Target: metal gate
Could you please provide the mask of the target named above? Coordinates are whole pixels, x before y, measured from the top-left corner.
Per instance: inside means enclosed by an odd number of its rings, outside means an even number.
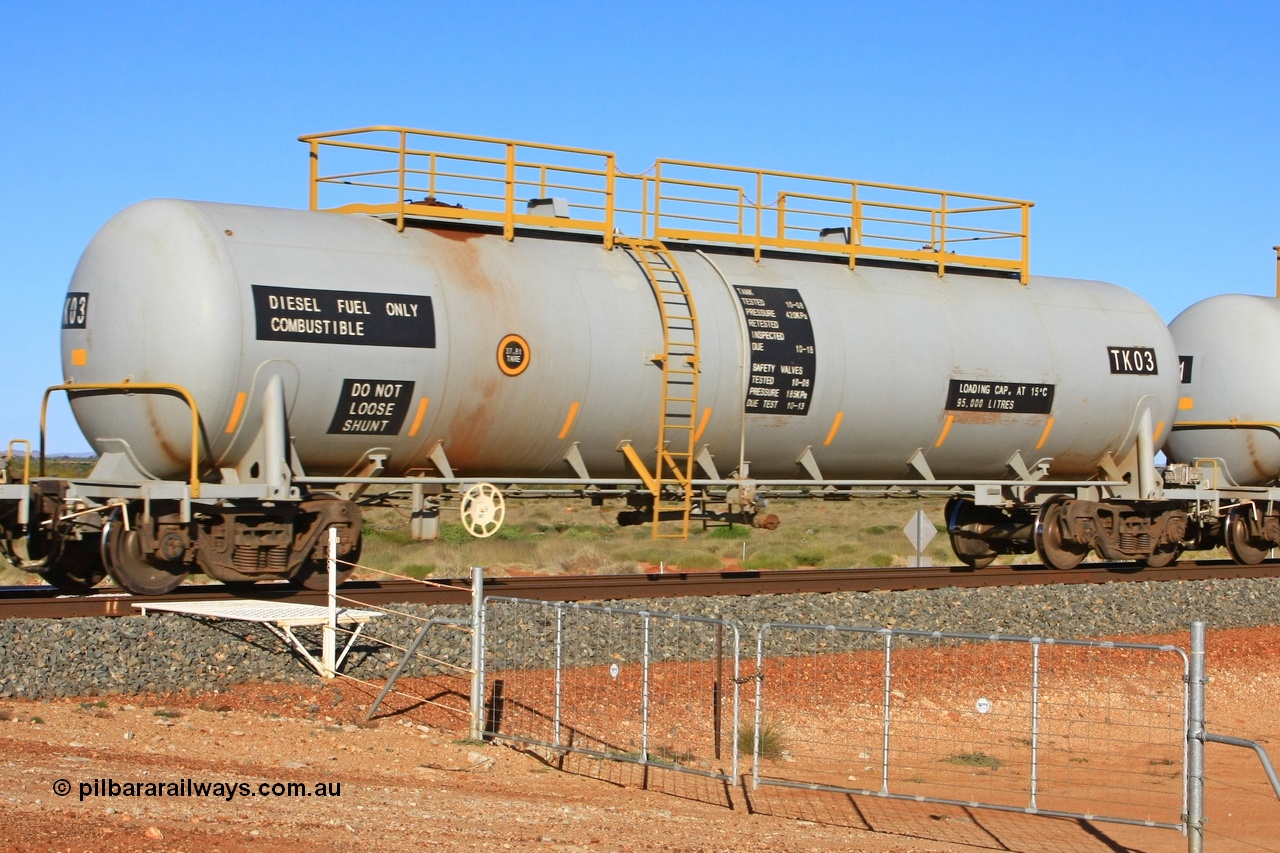
[[[736,779],[738,766],[739,632],[733,623],[715,619],[584,604],[487,597],[481,626],[484,640],[483,679],[487,711],[483,734],[538,749],[550,758],[575,753],[725,780]]]
[[[758,631],[753,783],[1186,830],[1188,656],[1175,646],[780,623],[768,623]]]

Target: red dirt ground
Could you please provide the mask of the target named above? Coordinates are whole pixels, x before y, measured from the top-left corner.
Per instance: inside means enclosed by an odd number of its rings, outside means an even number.
[[[0,804],[0,850],[43,851],[309,851],[532,849],[558,850],[793,851],[1096,853],[1172,853],[1186,849],[1186,839],[1172,831],[800,791],[724,785],[700,778],[651,770],[646,784],[638,767],[572,757],[562,772],[507,746],[467,744],[465,719],[454,711],[401,699],[369,725],[362,720],[373,694],[364,684],[318,682],[300,685],[243,685],[223,694],[85,697],[45,702],[0,701]],[[1209,632],[1209,729],[1260,741],[1273,749],[1280,729],[1280,627]],[[1280,851],[1280,807],[1251,751],[1211,744],[1207,749],[1207,851]],[[235,796],[146,796],[146,783],[185,784],[182,780],[230,785]],[[329,797],[280,797],[257,795],[259,784],[324,783]],[[94,779],[142,785],[144,797],[111,796],[93,795]],[[458,683],[433,683],[443,704],[461,708]],[[1182,635],[1125,639],[1186,645]],[[69,795],[55,794],[58,779],[70,783]]]

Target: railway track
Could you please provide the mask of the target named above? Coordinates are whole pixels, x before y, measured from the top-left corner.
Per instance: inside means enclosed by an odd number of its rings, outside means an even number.
[[[1182,562],[1158,569],[1106,563],[1086,564],[1072,570],[1052,570],[1039,565],[993,566],[978,570],[962,567],[819,569],[763,571],[688,572],[636,575],[507,576],[486,578],[486,593],[501,596],[561,601],[699,596],[923,590],[942,588],[1181,580],[1228,579],[1266,577],[1277,573],[1275,565],[1243,566],[1224,560]],[[166,595],[143,599],[109,586],[92,594],[69,595],[47,586],[0,587],[0,618],[65,618],[95,616],[122,616],[137,612],[131,604],[141,601],[169,601],[250,599],[324,604],[327,595],[321,591],[303,591],[279,582],[232,590],[219,584],[188,584]],[[467,603],[470,599],[469,579],[443,579],[429,584],[406,579],[380,582],[362,581],[346,583],[339,592],[346,601],[362,604],[416,603],[434,605]]]

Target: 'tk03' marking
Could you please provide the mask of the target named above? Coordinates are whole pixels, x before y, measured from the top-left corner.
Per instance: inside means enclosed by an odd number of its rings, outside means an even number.
[[[1110,364],[1110,373],[1115,374],[1144,375],[1158,375],[1158,366],[1155,352],[1153,348],[1145,347],[1107,347]]]

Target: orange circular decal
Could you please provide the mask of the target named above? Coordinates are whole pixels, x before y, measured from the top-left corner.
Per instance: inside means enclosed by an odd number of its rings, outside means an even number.
[[[513,333],[503,338],[498,348],[497,358],[499,367],[503,373],[509,376],[517,376],[524,372],[529,363],[531,353],[528,343],[520,336]]]

